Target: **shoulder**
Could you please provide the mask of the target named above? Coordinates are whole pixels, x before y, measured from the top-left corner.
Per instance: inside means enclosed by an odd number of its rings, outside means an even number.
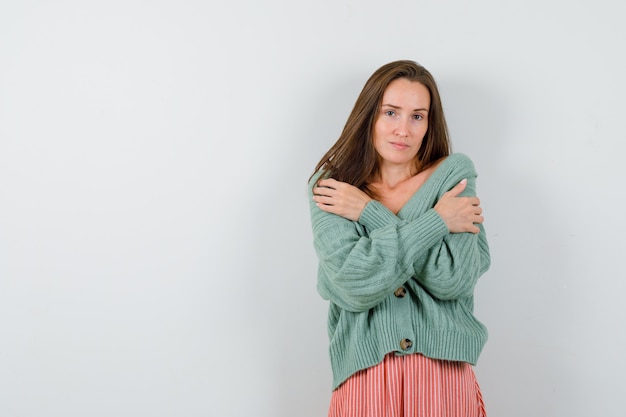
[[[451,153],[445,160],[455,165],[464,165],[473,166],[473,163],[469,156],[463,153]]]
[[[312,189],[322,177],[323,175],[324,177],[324,172],[323,170],[319,170],[312,175],[308,183],[309,189]]]
[[[476,175],[475,167],[473,161],[466,154],[460,153],[452,153],[443,161],[441,165],[444,166],[444,165],[451,171],[462,172],[471,174]]]
[[[308,182],[309,188],[312,188],[316,182],[320,179],[321,173],[322,175],[321,171],[317,171],[311,176]]]

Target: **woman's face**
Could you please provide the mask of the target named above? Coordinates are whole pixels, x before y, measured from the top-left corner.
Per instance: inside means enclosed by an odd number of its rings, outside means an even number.
[[[373,136],[373,144],[380,158],[383,165],[412,165],[428,128],[428,113],[430,105],[430,95],[428,89],[421,83],[407,80],[403,77],[390,82],[383,95],[380,111],[375,120]]]

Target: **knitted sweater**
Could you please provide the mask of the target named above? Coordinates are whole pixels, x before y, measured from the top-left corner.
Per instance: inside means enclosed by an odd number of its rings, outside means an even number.
[[[472,162],[466,155],[455,153],[446,158],[396,215],[376,200],[368,202],[357,223],[321,210],[310,197],[310,206],[314,243],[319,260],[317,290],[323,298],[330,301],[328,319],[329,349],[334,389],[356,372],[380,363],[387,353],[406,354],[418,352],[432,358],[475,363],[487,339],[487,330],[473,315],[473,293],[476,281],[490,266],[490,256],[483,226],[479,234],[465,233],[452,234],[433,207],[441,196],[465,178],[469,181],[462,195],[475,195],[476,173]],[[309,192],[319,178],[319,172],[310,181]]]

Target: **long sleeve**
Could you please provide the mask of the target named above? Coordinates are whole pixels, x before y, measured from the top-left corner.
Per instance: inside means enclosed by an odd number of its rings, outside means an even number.
[[[346,310],[356,312],[368,310],[378,304],[412,276],[414,272],[413,261],[420,256],[424,256],[430,248],[440,242],[448,232],[446,225],[434,210],[427,211],[412,221],[401,220],[396,217],[379,202],[369,202],[357,223],[319,209],[312,199],[311,187],[317,181],[317,177],[312,179],[309,190],[310,206],[315,249],[319,258],[318,281],[318,291],[322,297],[331,301]],[[373,230],[366,232],[363,228]]]
[[[414,270],[413,278],[433,296],[441,300],[451,300],[472,295],[476,284],[479,278],[490,266],[490,255],[484,227],[479,225],[480,232],[476,234],[470,233],[462,233],[448,234],[439,245],[432,247],[426,257],[416,258],[413,264]],[[467,196],[476,196],[476,174],[469,172],[461,172],[456,176],[452,176],[454,185],[463,178],[468,178],[468,184],[462,195]]]

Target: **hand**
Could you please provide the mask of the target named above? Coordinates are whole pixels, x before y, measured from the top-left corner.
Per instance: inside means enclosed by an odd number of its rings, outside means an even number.
[[[483,223],[484,219],[481,214],[482,210],[479,205],[481,201],[476,197],[457,197],[465,188],[467,184],[467,180],[463,180],[449,191],[444,194],[434,207],[435,211],[441,216],[451,233],[459,233],[468,232],[477,234],[481,230],[475,225]]]
[[[321,179],[313,189],[313,199],[321,210],[336,214],[352,221],[357,221],[365,207],[372,198],[356,187],[349,184],[332,179]]]

